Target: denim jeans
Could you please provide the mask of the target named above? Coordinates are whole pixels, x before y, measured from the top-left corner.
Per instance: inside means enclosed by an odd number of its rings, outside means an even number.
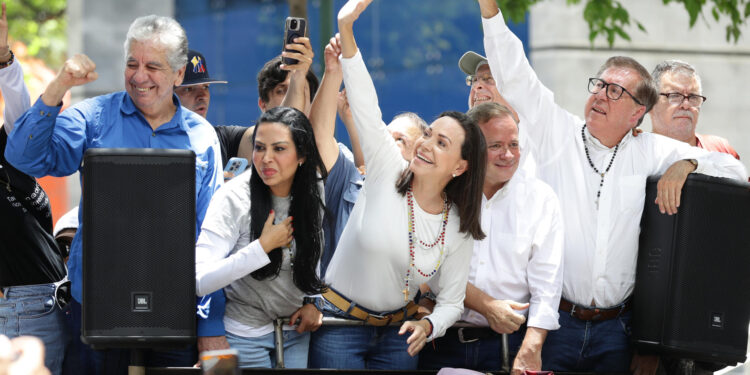
[[[10,287],[5,289],[3,298],[0,298],[0,333],[11,338],[24,335],[35,336],[42,340],[45,346],[45,365],[52,373],[57,375],[61,374],[65,350],[69,340],[69,336],[64,322],[63,313],[57,305],[54,298],[55,286],[51,284],[42,284]]]
[[[632,357],[632,348],[629,341],[631,328],[632,311],[625,312],[615,319],[594,322],[590,321],[583,321],[571,316],[570,313],[559,310],[560,329],[549,332],[544,344],[542,352],[543,369],[557,371],[575,371],[619,373],[628,373]]]
[[[438,370],[445,367],[462,368],[480,371],[498,371],[502,369],[502,339],[500,335],[467,343],[461,343],[450,328],[446,336],[435,339],[432,343],[427,343],[420,354],[419,363],[419,368],[427,370]],[[524,325],[520,330],[508,336],[509,356],[509,366],[512,366],[512,362],[520,347],[526,332]]]
[[[130,350],[124,349],[95,350],[81,341],[82,305],[74,299],[68,306],[65,317],[68,329],[73,337],[65,355],[64,374],[68,375],[77,374],[127,374],[130,361]],[[145,349],[143,356],[146,367],[192,367],[197,361],[197,353],[195,344],[185,349]]]
[[[238,350],[239,353],[238,360],[240,368],[276,368],[275,334],[273,332],[257,337],[245,337],[234,335],[227,331],[226,336],[231,348]],[[285,368],[306,368],[308,361],[308,354],[310,338],[309,332],[305,332],[301,334],[290,330],[283,331],[284,365]]]
[[[309,368],[400,370],[416,370],[418,362],[418,356],[412,357],[407,353],[408,344],[406,342],[409,334],[399,335],[399,326],[386,326],[382,327],[368,326],[323,326],[311,334]],[[325,316],[350,319],[356,319],[323,299],[318,299],[318,306]]]

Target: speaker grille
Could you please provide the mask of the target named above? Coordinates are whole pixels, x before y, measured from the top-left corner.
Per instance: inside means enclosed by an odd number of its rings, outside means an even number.
[[[747,183],[701,175],[691,174],[688,178],[682,192],[678,215],[669,216],[659,213],[657,206],[652,203],[656,195],[657,176],[650,178],[647,187],[647,197],[644,209],[634,301],[633,337],[639,346],[686,358],[727,363],[745,362],[748,328],[750,317],[750,279],[746,269],[750,261],[750,187]],[[660,256],[656,259],[652,255],[658,252]]]
[[[114,343],[118,338],[133,336],[152,337],[158,341],[158,336],[194,336],[195,325],[195,155],[190,151],[181,150],[125,149],[91,149],[85,156],[83,184],[84,195],[83,218],[84,226],[83,261],[84,336],[110,337]],[[150,307],[147,311],[135,309],[134,294],[150,296]]]

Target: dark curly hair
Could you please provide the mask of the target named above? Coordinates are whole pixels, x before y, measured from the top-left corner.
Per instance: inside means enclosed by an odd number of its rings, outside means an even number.
[[[299,158],[305,158],[304,162],[295,172],[290,193],[291,199],[289,215],[294,217],[294,236],[296,247],[294,266],[292,270],[294,284],[302,291],[308,294],[319,294],[327,288],[317,275],[316,268],[322,253],[323,239],[321,210],[325,210],[318,183],[326,177],[326,170],[318,152],[311,124],[305,115],[297,109],[286,107],[276,107],[262,114],[258,121],[253,134],[253,144],[258,130],[265,123],[280,123],[288,127]],[[257,166],[254,166],[250,179],[251,206],[250,211],[251,225],[250,223],[251,241],[259,238],[272,206],[270,187],[261,180]],[[280,272],[282,260],[282,252],[279,247],[268,253],[271,263],[251,273],[252,277],[258,280],[276,277]]]
[[[285,81],[289,72],[281,69],[281,56],[279,55],[265,63],[257,75],[258,91],[259,98],[265,103],[268,103],[270,99],[270,93],[276,86]],[[319,87],[319,80],[312,70],[311,68],[306,74],[306,78],[309,88],[310,101],[312,101]]]

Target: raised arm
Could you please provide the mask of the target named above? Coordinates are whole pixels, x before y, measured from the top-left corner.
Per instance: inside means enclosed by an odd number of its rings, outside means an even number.
[[[356,53],[358,49],[353,32],[353,24],[372,1],[373,0],[349,0],[340,10],[338,14],[338,23],[341,39],[342,58],[352,58]]]
[[[338,95],[338,100],[337,109],[339,117],[344,124],[347,130],[350,139],[352,152],[353,153],[355,166],[361,171],[365,164],[365,160],[360,141],[358,132],[354,123],[346,94],[346,89],[344,88]]]
[[[383,122],[382,117],[374,84],[365,65],[361,54],[357,49],[354,38],[352,24],[372,0],[350,0],[341,9],[338,16],[341,35],[342,58],[341,60],[348,100],[359,137],[364,157],[367,162],[367,178],[364,185],[373,183],[382,178],[389,179],[397,176],[405,165],[399,148]]]
[[[494,0],[479,0],[484,32],[484,47],[493,77],[501,94],[526,122],[522,125],[528,132],[529,140],[533,145],[536,153],[542,153],[536,157],[537,162],[542,163],[558,153],[560,147],[565,147],[559,139],[568,139],[573,128],[565,125],[572,123],[583,125],[582,121],[556,104],[554,100],[554,95],[539,79],[526,58],[521,41],[512,33],[505,23],[503,17]]]
[[[331,170],[336,162],[339,154],[339,150],[335,137],[335,124],[336,116],[338,91],[343,80],[343,75],[339,58],[341,51],[337,37],[332,37],[324,52],[325,68],[325,72],[316,96],[313,100],[310,112],[310,119],[313,129],[319,153],[325,165],[327,171]]]
[[[92,82],[98,78],[98,74],[96,71],[96,64],[85,55],[81,54],[77,54],[66,61],[58,74],[49,84],[42,95],[41,98],[45,105],[50,106],[56,106],[60,104],[66,92],[73,87],[83,85]]]
[[[80,167],[86,145],[86,129],[88,121],[98,116],[99,107],[94,99],[84,100],[60,115],[61,102],[64,95],[71,87],[88,83],[96,79],[95,64],[85,55],[77,54],[66,61],[58,74],[48,86],[40,98],[16,121],[14,129],[9,135],[5,156],[8,161],[21,171],[34,177],[53,176],[66,176],[72,174]]]
[[[305,87],[307,73],[313,60],[314,55],[309,38],[305,37],[294,38],[295,43],[286,45],[286,48],[297,52],[287,51],[282,52],[282,56],[295,59],[299,62],[293,65],[289,65],[281,64],[280,68],[287,71],[291,74],[290,85],[284,98],[281,104],[283,106],[295,108],[307,114],[306,107],[309,100],[307,91]]]
[[[23,72],[19,63],[15,60],[8,65],[0,68],[0,86],[5,104],[4,113],[4,123],[3,128],[6,132],[6,134],[10,134],[15,122],[30,106],[30,99],[28,91],[23,79]],[[4,2],[1,7],[2,11],[0,18],[0,65],[7,64],[13,56],[8,44],[8,25],[6,15],[6,6]]]

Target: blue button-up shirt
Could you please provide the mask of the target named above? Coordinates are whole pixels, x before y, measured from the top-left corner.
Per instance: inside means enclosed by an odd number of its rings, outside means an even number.
[[[196,237],[199,233],[212,194],[221,186],[223,179],[219,146],[215,131],[207,120],[192,112],[183,109],[176,95],[172,97],[177,110],[170,121],[153,130],[127,93],[122,91],[85,100],[60,113],[60,106],[48,106],[40,99],[16,121],[16,126],[10,134],[5,154],[7,160],[18,169],[32,176],[67,176],[77,171],[82,172],[82,157],[88,148],[142,148],[191,149],[196,155]],[[78,301],[82,301],[82,225],[80,225],[72,244],[68,264],[73,296]],[[79,223],[82,223],[82,210],[79,210]]]

